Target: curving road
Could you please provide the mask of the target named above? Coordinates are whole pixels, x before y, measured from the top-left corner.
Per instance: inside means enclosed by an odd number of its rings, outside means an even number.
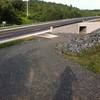
[[[28,34],[31,34],[35,32],[38,32],[50,29],[51,26],[55,27],[54,28],[63,26],[72,24],[77,23],[84,21],[95,19],[100,18],[100,17],[94,16],[92,17],[87,17],[77,18],[71,19],[61,20],[53,22],[43,24],[34,26],[29,26],[21,28],[15,29],[10,30],[0,31],[0,40],[4,40],[16,37],[21,36]]]

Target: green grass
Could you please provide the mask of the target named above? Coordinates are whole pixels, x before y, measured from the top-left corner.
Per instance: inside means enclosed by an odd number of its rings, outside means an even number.
[[[9,42],[1,44],[0,45],[0,50],[2,48],[6,48],[12,46],[23,43],[23,42],[32,40],[36,40],[38,38],[34,37],[27,37],[27,38],[16,40]]]
[[[100,45],[96,45],[95,47],[90,48],[86,50],[83,50],[82,52],[75,54],[76,53],[71,54],[73,53],[66,53],[66,57],[69,58],[74,61],[86,68],[91,71],[96,73],[100,73]]]

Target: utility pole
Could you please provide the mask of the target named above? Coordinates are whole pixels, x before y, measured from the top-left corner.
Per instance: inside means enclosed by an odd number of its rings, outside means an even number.
[[[29,13],[29,0],[24,0],[22,1],[26,1],[26,15],[28,19]]]
[[[26,1],[27,5],[27,19],[29,15],[29,0]]]

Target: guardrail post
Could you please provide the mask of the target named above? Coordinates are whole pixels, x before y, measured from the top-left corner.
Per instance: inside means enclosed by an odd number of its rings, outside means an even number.
[[[53,30],[53,26],[50,27],[50,31],[52,34]]]

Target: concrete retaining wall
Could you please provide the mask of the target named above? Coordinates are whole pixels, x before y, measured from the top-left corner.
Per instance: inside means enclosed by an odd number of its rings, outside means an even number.
[[[69,25],[64,26],[52,29],[52,32],[55,33],[69,33],[82,34],[87,34],[92,32],[100,28],[100,22],[82,22],[80,23]]]
[[[79,26],[86,26],[86,34],[89,33],[90,33],[100,28],[100,22],[82,22],[84,23],[81,23],[77,26],[81,27]],[[80,33],[80,32],[79,31],[79,33]]]
[[[69,25],[56,28],[53,29],[53,33],[78,33],[78,24],[71,24],[73,25]]]

